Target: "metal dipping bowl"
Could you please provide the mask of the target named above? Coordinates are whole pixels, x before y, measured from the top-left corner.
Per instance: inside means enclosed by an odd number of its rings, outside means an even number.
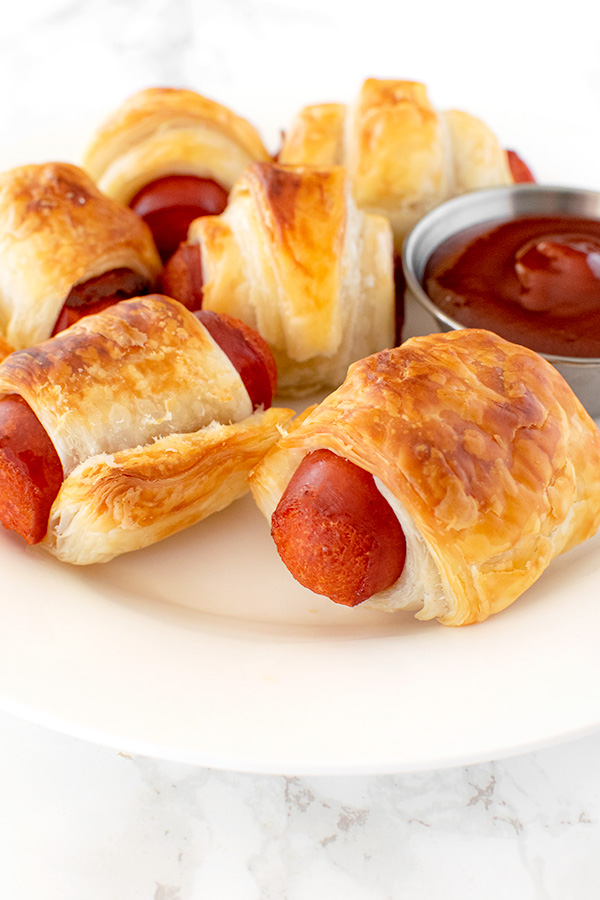
[[[600,193],[588,190],[525,184],[476,191],[445,202],[423,217],[404,241],[402,260],[405,279],[407,305],[413,297],[434,319],[441,331],[459,330],[465,326],[440,310],[428,296],[422,285],[427,262],[436,248],[454,234],[467,228],[493,220],[507,220],[522,216],[558,216],[562,215],[600,220]],[[541,354],[557,368],[593,417],[600,417],[600,358],[575,357]]]

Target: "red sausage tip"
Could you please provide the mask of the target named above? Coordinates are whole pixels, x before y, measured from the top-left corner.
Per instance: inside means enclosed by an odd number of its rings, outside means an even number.
[[[272,517],[271,532],[281,558],[295,579],[314,593],[321,594],[340,604],[354,606],[394,584],[401,574],[405,563],[406,543],[402,529],[391,507],[376,487],[373,476],[351,462],[327,450],[317,450],[306,456],[292,477]]]
[[[265,410],[270,407],[277,388],[277,373],[276,364],[272,353],[266,342],[254,329],[232,316],[207,310],[197,310],[194,314],[207,329],[216,342],[226,354],[239,373],[250,397],[254,410],[262,406]]]

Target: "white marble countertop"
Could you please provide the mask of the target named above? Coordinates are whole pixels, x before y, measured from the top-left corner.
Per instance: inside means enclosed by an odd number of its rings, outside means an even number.
[[[600,884],[600,800],[599,735],[511,759],[418,774],[341,777],[306,777],[241,774],[149,759],[107,749],[57,734],[6,715],[0,717],[1,820],[2,885],[5,896],[22,900],[113,900],[302,900],[343,897],[347,900],[393,900],[397,898],[459,900],[593,900]]]
[[[322,776],[241,773],[140,756],[123,747],[106,747],[0,712],[2,895],[13,900],[291,900],[393,900],[397,898],[459,900],[590,900],[600,895],[600,731],[527,754],[441,770],[397,774]],[[355,6],[340,0],[223,0],[211,4],[194,0],[40,0],[10,6],[0,33],[0,140],[16,164],[37,157],[48,148],[70,155],[72,138],[135,90],[155,84],[188,86],[225,104],[254,122],[275,150],[279,132],[299,106],[324,100],[350,100],[365,76],[405,77],[426,82],[437,106],[464,108],[481,116],[548,181],[600,189],[600,153],[591,152],[590,140],[600,149],[600,12],[590,3],[576,0],[560,13],[510,0],[494,10],[472,0],[411,5],[375,0]]]

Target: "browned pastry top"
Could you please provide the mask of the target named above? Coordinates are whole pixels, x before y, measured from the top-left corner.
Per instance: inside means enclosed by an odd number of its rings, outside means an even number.
[[[49,337],[64,302],[73,286],[114,269],[126,268],[140,274],[152,285],[160,270],[161,264],[149,228],[131,210],[104,195],[85,172],[74,165],[58,162],[18,167],[0,175],[0,325],[5,339],[18,349]]]
[[[296,466],[300,455],[323,446],[376,475],[410,516],[413,526],[426,543],[438,569],[444,589],[447,612],[439,619],[447,624],[462,624],[483,619],[508,605],[534,581],[554,556],[593,535],[600,521],[600,432],[557,369],[532,351],[481,330],[465,330],[410,339],[400,347],[378,353],[353,365],[344,384],[320,404],[272,453],[265,462],[265,485],[272,476],[281,492],[290,476],[281,453],[290,452]]]

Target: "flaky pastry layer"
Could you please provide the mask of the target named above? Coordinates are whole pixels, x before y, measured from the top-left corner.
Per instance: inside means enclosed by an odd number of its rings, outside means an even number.
[[[189,240],[200,245],[203,270],[203,308],[234,315],[256,328],[269,344],[277,361],[279,390],[282,395],[299,396],[340,385],[351,362],[394,343],[395,301],[393,270],[393,239],[387,219],[358,211],[350,195],[345,172],[342,168],[286,167],[269,164],[253,164],[234,186],[227,209],[219,216],[198,218],[190,227]]]
[[[184,174],[213,179],[228,191],[247,165],[255,161],[268,161],[270,157],[257,131],[250,123],[222,105],[189,90],[172,88],[149,88],[135,94],[124,102],[97,130],[84,154],[83,164],[103,191],[123,203],[129,203],[136,193],[149,182],[168,175]]]
[[[480,119],[460,111],[440,112],[430,103],[425,85],[412,81],[370,78],[364,82],[354,103],[312,105],[301,110],[285,135],[279,157],[281,164],[300,165],[343,165],[347,167],[354,198],[359,208],[387,216],[392,223],[397,248],[409,231],[424,214],[445,200],[472,189],[513,183],[506,154],[495,136]]]
[[[238,371],[201,322],[179,302],[160,294],[126,300],[95,315],[90,315],[57,336],[34,347],[13,353],[0,364],[0,397],[15,393],[24,398],[45,428],[60,458],[65,478],[50,512],[48,530],[42,545],[64,561],[79,564],[103,562],[119,554],[147,546],[221,509],[248,490],[246,476],[275,440],[294,412],[283,408],[252,412],[252,403]]]
[[[18,350],[50,337],[67,296],[73,287],[114,269],[125,268],[139,274],[149,285],[153,285],[162,266],[149,229],[132,211],[102,194],[84,170],[63,162],[18,167],[0,175],[0,332],[6,342]]]
[[[290,409],[272,408],[264,412],[256,412],[240,422],[229,424],[215,422],[193,433],[168,435],[144,446],[92,457],[75,469],[64,482],[51,510],[48,531],[42,545],[63,561],[78,565],[105,562],[120,554],[143,548],[178,532],[224,508],[248,491],[247,475],[278,437],[281,430],[294,413]]]
[[[252,403],[236,368],[195,316],[178,302],[160,294],[123,301],[95,315],[88,316],[52,339],[9,355],[0,366],[0,396],[18,392],[38,417],[56,448],[66,475],[89,457],[141,445],[171,433],[195,431],[213,421],[225,423],[242,420],[252,413]]]
[[[366,602],[382,609],[416,608],[419,619],[437,618],[447,626],[478,622],[505,608],[531,586],[556,556],[592,536],[600,524],[600,435],[598,428],[557,370],[534,352],[481,330],[465,330],[410,339],[398,348],[376,354],[352,366],[345,382],[274,446],[252,475],[251,487],[258,505],[269,520],[296,467],[308,452],[325,447],[372,473],[397,514],[407,540],[407,565],[395,586]]]

